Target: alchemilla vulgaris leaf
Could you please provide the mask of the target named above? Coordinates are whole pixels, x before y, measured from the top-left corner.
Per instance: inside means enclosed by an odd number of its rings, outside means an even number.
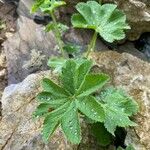
[[[80,121],[79,120],[80,115],[79,110],[88,117],[96,121],[100,122],[104,122],[104,111],[102,107],[98,101],[91,95],[93,93],[104,86],[109,79],[109,76],[102,74],[89,74],[90,70],[92,66],[92,62],[86,59],[78,60],[74,60],[72,59],[67,61],[62,69],[62,73],[60,75],[60,85],[58,85],[49,79],[43,79],[43,87],[44,91],[40,93],[37,97],[39,100],[40,104],[34,113],[35,117],[42,116],[46,118],[43,125],[43,129],[42,133],[43,133],[44,140],[48,140],[51,136],[57,127],[60,125],[65,135],[71,142],[76,144],[80,143],[81,137]]]
[[[109,42],[112,42],[116,40],[120,40],[126,37],[125,36],[124,30],[126,29],[130,29],[130,28],[126,22],[126,18],[125,14],[121,11],[117,9],[117,5],[113,4],[104,4],[102,5],[95,1],[89,1],[85,3],[83,2],[81,2],[76,5],[76,8],[79,13],[74,14],[72,17],[72,23],[74,27],[79,28],[86,28],[95,30],[96,32],[100,34],[101,37],[105,40]]]
[[[129,117],[137,113],[138,111],[138,104],[131,98],[121,90],[119,90],[114,88],[110,88],[108,89],[100,95],[99,100],[101,104],[101,105],[104,109],[105,113],[105,118],[104,125],[108,131],[114,135],[114,133],[116,129],[117,126],[122,127],[130,126],[134,126],[136,125],[135,123],[131,121]]]

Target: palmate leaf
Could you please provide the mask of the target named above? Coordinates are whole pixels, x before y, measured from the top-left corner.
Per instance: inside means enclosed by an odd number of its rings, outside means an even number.
[[[61,83],[61,87],[49,79],[44,78],[42,83],[44,91],[40,93],[37,97],[39,102],[41,103],[37,108],[34,114],[37,117],[46,117],[43,125],[43,129],[42,133],[43,133],[44,140],[48,140],[51,136],[57,127],[60,125],[65,135],[71,142],[76,144],[80,143],[81,137],[80,125],[79,120],[79,110],[85,115],[90,118],[96,121],[103,122],[104,120],[104,112],[103,108],[99,103],[94,97],[90,96],[90,94],[96,91],[104,85],[108,79],[108,76],[103,74],[97,75],[88,75],[92,66],[92,61],[85,59],[80,59],[76,60],[70,59],[72,60],[67,60],[62,70],[60,77]],[[93,85],[93,88],[89,87]],[[83,93],[82,91],[83,88]]]
[[[117,126],[122,127],[131,126],[135,126],[136,124],[129,119],[129,115],[130,116],[137,113],[138,109],[138,106],[136,102],[132,100],[129,96],[125,95],[122,91],[112,88],[108,89],[100,96],[101,105],[104,109],[105,113],[105,119],[104,124],[107,129],[110,133],[114,134],[114,130],[115,131]]]
[[[117,9],[117,5],[113,4],[106,4],[102,5],[95,1],[88,1],[87,3],[83,3],[83,2],[77,4],[76,8],[79,13],[74,14],[72,17],[72,23],[74,27],[79,28],[85,28],[92,29],[99,33],[106,41],[111,42],[115,41],[116,40],[120,40],[124,38],[125,36],[124,30],[126,29],[130,29],[130,28],[126,22],[126,16],[121,11]]]
[[[103,123],[109,132],[113,134],[117,126],[125,127],[131,125],[135,125],[135,123],[130,120],[129,117],[137,112],[136,104],[137,103],[132,103],[130,98],[126,97],[125,95],[121,95],[119,91],[113,90],[109,90],[105,92],[97,98],[93,97],[92,94],[97,91],[101,88],[108,82],[109,78],[106,74],[89,74],[90,70],[92,66],[92,61],[85,59],[79,59],[77,60],[71,59],[66,61],[66,62],[62,69],[62,73],[60,75],[60,85],[58,85],[49,79],[44,78],[42,83],[44,92],[39,93],[37,97],[40,104],[37,108],[34,114],[37,117],[44,117],[45,119],[43,124],[43,128],[42,132],[43,134],[44,140],[48,140],[51,136],[58,126],[61,126],[62,130],[69,141],[75,144],[80,143],[81,139],[80,123],[79,118],[81,113],[91,119],[95,122],[99,122]],[[136,110],[131,110],[135,108]]]

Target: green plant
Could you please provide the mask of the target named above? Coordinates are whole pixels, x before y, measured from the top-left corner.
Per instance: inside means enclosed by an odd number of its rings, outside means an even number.
[[[102,5],[97,2],[93,1],[89,1],[86,3],[80,2],[82,3],[77,4],[76,8],[79,13],[74,14],[72,17],[72,23],[75,28],[85,28],[95,30],[95,32],[89,46],[87,56],[89,55],[90,51],[94,50],[95,45],[97,37],[98,32],[102,38],[103,37],[107,42],[112,42],[115,40],[120,40],[124,38],[125,38],[124,28],[125,29],[130,29],[130,28],[126,22],[126,17],[121,11],[117,9],[117,5],[113,4],[106,4]]]
[[[108,89],[104,92],[96,97],[95,98],[92,94],[97,91],[105,85],[109,80],[109,76],[102,74],[97,74],[89,73],[90,69],[91,69],[92,65],[91,61],[85,59],[79,62],[78,60],[68,60],[65,65],[62,69],[62,72],[60,76],[60,85],[55,84],[54,82],[49,79],[43,79],[43,87],[44,91],[38,95],[39,102],[42,103],[38,107],[34,114],[37,117],[45,117],[43,128],[43,136],[45,140],[48,140],[58,126],[61,125],[61,127],[68,140],[76,144],[80,143],[81,137],[80,125],[79,116],[84,115],[96,122],[102,122],[106,128],[110,133],[114,135],[114,132],[117,126],[125,127],[128,126],[132,126],[137,125],[128,118],[137,112],[137,105],[132,99],[128,97],[123,93],[118,90],[114,89]]]
[[[49,0],[36,0],[36,1],[32,8],[31,12],[33,13],[37,11],[39,9],[44,13],[49,14],[51,16],[52,20],[53,21],[49,23],[46,27],[45,31],[47,31],[47,32],[51,30],[54,32],[57,42],[58,45],[60,50],[61,50],[62,56],[65,57],[64,51],[63,46],[64,48],[64,44],[61,37],[62,31],[63,33],[66,29],[67,31],[67,26],[62,24],[63,23],[58,23],[55,16],[55,12],[56,8],[57,8],[66,4],[65,1]]]
[[[80,118],[82,117],[87,123],[91,124],[91,128],[94,135],[103,146],[109,145],[112,141],[116,127],[122,127],[135,126],[136,124],[130,120],[131,116],[137,113],[138,109],[137,103],[130,97],[121,90],[114,88],[106,88],[102,90],[101,89],[110,79],[108,75],[100,73],[96,74],[92,73],[91,69],[93,65],[92,61],[88,59],[89,53],[94,50],[98,32],[106,41],[111,42],[123,39],[125,36],[124,30],[130,28],[126,22],[126,16],[122,12],[118,10],[116,5],[112,4],[106,4],[102,5],[94,1],[89,1],[86,3],[79,3],[76,7],[79,13],[73,15],[71,20],[74,27],[79,28],[86,28],[96,30],[89,45],[86,58],[70,59],[66,59],[64,52],[64,50],[69,53],[72,54],[79,51],[80,47],[69,43],[65,44],[64,43],[61,36],[63,31],[67,30],[67,26],[61,24],[56,21],[55,13],[55,9],[65,4],[65,1],[47,0],[37,0],[31,11],[35,12],[38,9],[45,13],[49,13],[53,21],[48,24],[45,30],[47,31],[53,30],[58,44],[62,53],[63,57],[59,58],[53,58],[48,61],[48,65],[53,68],[59,75],[57,84],[50,79],[44,78],[42,82],[43,90],[37,97],[40,104],[34,113],[34,117],[43,117],[44,119],[42,134],[45,141],[47,141],[52,135],[58,126],[60,126],[68,140],[76,144],[80,143],[81,139],[81,135]]]

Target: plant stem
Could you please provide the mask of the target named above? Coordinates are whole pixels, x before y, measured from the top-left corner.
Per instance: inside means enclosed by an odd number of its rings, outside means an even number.
[[[62,55],[65,59],[65,56],[63,48],[63,42],[61,38],[61,34],[59,30],[57,22],[55,17],[54,12],[50,12],[50,14],[51,16],[55,27],[54,28],[55,31],[54,32],[56,39],[57,42],[60,50],[61,50]]]
[[[90,44],[89,44],[86,56],[87,58],[92,50],[93,52],[94,50],[97,38],[97,32],[95,31],[91,41],[90,40]]]

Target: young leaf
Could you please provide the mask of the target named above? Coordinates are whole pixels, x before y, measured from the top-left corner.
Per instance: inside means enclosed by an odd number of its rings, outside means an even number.
[[[105,74],[91,74],[87,75],[83,83],[77,92],[78,97],[88,96],[89,95],[101,88],[108,82],[109,78],[109,76]]]
[[[32,8],[32,12],[36,12],[39,8],[42,12],[47,13],[52,12],[54,10],[58,7],[62,6],[66,4],[64,1],[50,0],[36,0],[36,1]]]
[[[50,22],[47,26],[46,24],[45,31],[46,32],[53,31],[55,28],[55,26],[53,22]]]
[[[61,125],[62,129],[66,136],[72,143],[79,144],[81,140],[81,130],[80,132],[81,128],[80,130],[79,118],[78,113],[75,102],[73,102],[68,111],[64,115],[62,118]]]
[[[120,40],[124,38],[125,36],[124,30],[126,29],[130,29],[130,28],[126,22],[126,17],[122,12],[117,9],[117,5],[113,4],[106,4],[102,5],[95,1],[88,1],[87,3],[83,3],[83,2],[77,4],[76,8],[79,13],[73,15],[72,18],[72,23],[74,27],[79,28],[86,28],[95,30],[95,31],[101,35],[104,39],[105,40],[109,42],[112,42],[116,40]]]
[[[36,1],[32,7],[31,11],[32,13],[36,12],[39,8],[44,2],[46,0],[36,0]]]
[[[64,45],[64,50],[69,54],[76,54],[80,52],[81,48],[79,45],[73,43],[69,43],[68,41],[68,43]]]
[[[65,65],[66,61],[64,58],[50,58],[48,61],[48,66],[52,68],[54,68],[54,72],[56,73],[60,73],[62,71],[62,67]]]
[[[94,97],[90,96],[86,97],[84,97],[76,100],[77,108],[84,114],[89,118],[91,119],[99,122],[103,122],[105,118],[104,110],[103,109],[99,103],[98,103]]]

